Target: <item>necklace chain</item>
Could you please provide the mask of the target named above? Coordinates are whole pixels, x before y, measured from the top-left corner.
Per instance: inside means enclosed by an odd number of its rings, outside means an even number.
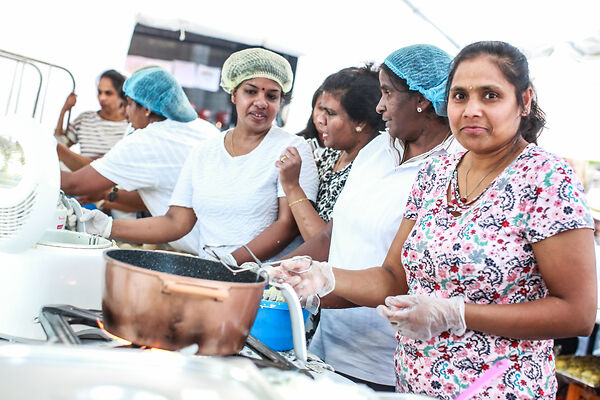
[[[404,163],[406,160],[406,156],[407,152],[406,150],[406,146],[405,144],[404,149],[400,162],[400,165]],[[446,135],[442,140],[436,147],[444,143],[449,137],[452,133],[452,132],[453,131],[449,130]]]
[[[341,164],[342,158],[345,152],[346,151],[342,151],[332,170],[333,172],[337,172],[338,170],[339,165]]]
[[[504,162],[505,162],[518,146],[519,141],[515,139],[515,142],[508,152],[499,160],[499,162],[494,165],[493,168],[488,171],[478,182],[473,188],[472,190],[467,193],[463,198],[461,195],[460,199],[463,203],[467,203],[468,199],[489,175],[497,169]],[[467,188],[467,181],[469,173],[472,167],[472,162],[471,165],[467,171],[465,175],[465,192]],[[458,185],[458,178],[457,180],[457,187]]]
[[[231,150],[231,155],[234,157],[236,157],[236,154],[234,144],[234,137],[235,127],[231,132],[230,138]]]

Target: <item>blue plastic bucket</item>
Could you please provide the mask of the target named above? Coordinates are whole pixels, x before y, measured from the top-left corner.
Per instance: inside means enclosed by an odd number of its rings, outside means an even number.
[[[287,303],[274,301],[262,300],[254,323],[251,329],[250,334],[274,350],[279,351],[286,351],[293,348],[293,340],[289,310]],[[308,319],[309,311],[302,309],[304,323]]]

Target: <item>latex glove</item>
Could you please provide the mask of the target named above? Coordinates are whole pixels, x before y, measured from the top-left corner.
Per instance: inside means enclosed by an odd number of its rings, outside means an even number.
[[[301,301],[315,295],[322,297],[333,291],[335,284],[335,279],[331,265],[325,262],[318,262],[306,257],[295,257],[289,260],[284,261],[278,266],[273,268],[270,274],[271,278],[280,280],[291,285],[298,295]]]
[[[234,267],[238,267],[238,265],[237,261],[230,252],[225,254],[218,254],[219,258],[228,265]]]
[[[425,295],[401,295],[386,298],[385,305],[379,305],[377,309],[378,313],[389,320],[396,328],[401,335],[412,339],[427,340],[439,335],[443,332],[448,331],[460,336],[466,331],[464,304],[463,297],[454,297],[447,299],[437,298]]]
[[[100,211],[96,209],[91,211],[82,207],[82,215],[79,221],[85,222],[85,229],[87,233],[92,234],[100,235],[103,237],[108,238],[111,232],[113,220],[113,218]]]
[[[66,212],[67,212],[65,224],[65,228],[66,230],[75,231],[77,230],[77,217],[74,212],[73,208],[69,208]]]

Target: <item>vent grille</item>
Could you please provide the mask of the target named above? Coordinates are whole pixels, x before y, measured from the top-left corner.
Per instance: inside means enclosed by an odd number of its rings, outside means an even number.
[[[16,205],[11,207],[0,208],[0,241],[7,239],[15,235],[21,231],[28,220],[36,203],[37,197],[37,185],[32,192],[23,201]]]

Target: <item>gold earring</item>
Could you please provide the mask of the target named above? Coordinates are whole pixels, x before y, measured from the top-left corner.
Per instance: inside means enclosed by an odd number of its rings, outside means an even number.
[[[421,113],[423,111],[421,107],[417,107],[417,112]]]
[[[358,126],[355,127],[355,132],[357,133],[361,133],[362,131],[362,127]]]

